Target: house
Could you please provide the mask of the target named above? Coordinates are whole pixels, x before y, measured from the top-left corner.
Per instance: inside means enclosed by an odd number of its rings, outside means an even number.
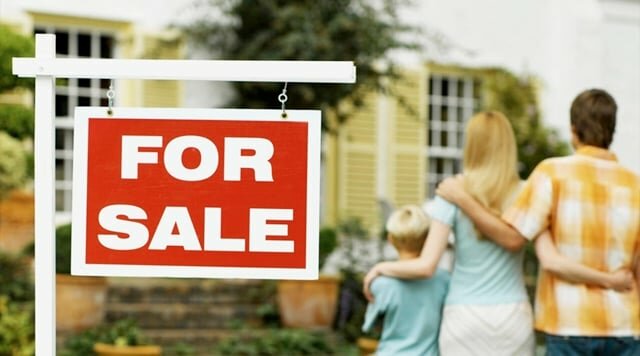
[[[442,178],[460,171],[464,123],[483,103],[485,75],[475,69],[500,67],[522,76],[533,76],[538,79],[542,118],[546,124],[558,129],[563,139],[569,139],[568,110],[572,99],[580,90],[599,86],[611,92],[619,104],[618,128],[613,148],[623,164],[640,173],[640,99],[640,0],[524,0],[516,2],[504,0],[487,0],[481,3],[471,0],[417,1],[413,10],[403,13],[408,22],[424,26],[428,40],[426,53],[420,56],[399,54],[396,59],[405,68],[406,80],[395,85],[407,104],[374,92],[367,97],[365,107],[357,111],[336,135],[327,134],[323,139],[321,224],[334,225],[348,217],[360,217],[364,225],[372,231],[380,230],[384,216],[390,207],[411,203],[419,203],[432,196],[435,184]],[[190,52],[178,40],[177,33],[165,30],[189,4],[190,0],[170,0],[154,6],[152,16],[149,1],[135,0],[105,2],[32,0],[1,0],[0,5],[0,22],[7,23],[25,33],[54,33],[58,36],[56,49],[59,56],[118,58],[192,58],[200,54]],[[73,108],[80,105],[105,106],[111,81],[106,79],[68,79],[58,83],[56,98],[56,199],[57,219],[61,222],[70,220]],[[229,88],[223,83],[120,80],[114,83],[117,106],[212,107],[224,104]]]

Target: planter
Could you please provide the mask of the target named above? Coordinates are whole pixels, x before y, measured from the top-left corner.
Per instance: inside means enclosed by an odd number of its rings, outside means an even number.
[[[278,281],[277,290],[277,299],[280,316],[283,326],[288,327],[310,329],[328,329],[332,327],[336,315],[340,281],[339,277],[325,276],[320,276],[319,280],[284,280]]]
[[[34,240],[34,197],[32,192],[16,190],[0,201],[0,250],[16,253],[20,252],[23,248]]]
[[[101,324],[104,318],[107,287],[107,280],[102,277],[94,277],[74,276],[62,274],[56,274],[56,329],[62,331],[80,331]]]
[[[94,350],[98,356],[124,356],[128,355],[149,356],[158,356],[162,354],[162,347],[155,345],[141,345],[137,346],[117,345],[113,345],[101,343],[96,343],[94,346]]]
[[[357,340],[357,344],[360,356],[370,356],[375,355],[375,354],[379,341],[376,339],[364,337],[359,337]]]

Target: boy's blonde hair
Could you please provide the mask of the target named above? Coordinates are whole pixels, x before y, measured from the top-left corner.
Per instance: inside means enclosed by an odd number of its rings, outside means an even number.
[[[418,205],[406,205],[394,211],[388,219],[386,225],[386,229],[391,238],[392,242],[396,248],[411,252],[417,252],[421,251],[425,240],[427,236],[430,225],[430,219],[424,211]]]

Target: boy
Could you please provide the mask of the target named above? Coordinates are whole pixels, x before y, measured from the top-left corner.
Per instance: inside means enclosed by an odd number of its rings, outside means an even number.
[[[377,356],[388,355],[438,355],[438,336],[442,310],[449,280],[449,272],[439,269],[430,279],[403,280],[384,276],[377,277],[372,283],[371,290],[375,300],[368,305],[362,330],[366,332],[370,330],[378,316],[384,316],[381,338],[376,352]],[[430,219],[418,205],[409,205],[396,210],[388,219],[386,226],[390,243],[396,248],[400,260],[417,258],[420,254],[430,226]]]

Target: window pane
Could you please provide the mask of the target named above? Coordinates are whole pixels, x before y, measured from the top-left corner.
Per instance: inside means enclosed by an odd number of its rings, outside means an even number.
[[[465,93],[465,81],[466,80],[462,79],[457,82],[458,87],[457,88],[457,93],[458,97],[464,97]]]
[[[441,94],[444,98],[445,97],[449,95],[449,80],[446,78],[442,78],[441,83]]]
[[[448,147],[449,146],[448,133],[447,131],[441,131],[440,134],[440,146],[444,147]]]
[[[77,83],[79,87],[88,88],[92,87],[91,86],[91,79],[85,78],[81,78],[77,80]]]
[[[64,133],[63,129],[56,129],[55,132],[55,149],[57,150],[64,149]]]
[[[55,108],[56,116],[60,117],[64,117],[68,116],[69,110],[68,106],[69,102],[69,100],[68,96],[64,95],[56,95],[56,104],[55,102],[56,107]]]
[[[56,190],[56,211],[65,211],[64,206],[64,199],[65,191],[61,190]]]
[[[89,34],[83,33],[79,33],[77,37],[78,43],[78,56],[83,57],[90,57],[91,55],[91,35]]]
[[[67,32],[56,31],[55,33],[56,37],[56,52],[57,54],[68,55],[69,53],[69,36]]]
[[[91,106],[91,97],[81,96],[79,97],[78,98],[78,106]]]
[[[103,58],[113,58],[113,46],[114,42],[113,37],[109,36],[102,35],[101,37],[100,35],[100,57]]]
[[[108,79],[100,79],[100,88],[104,89],[108,89],[110,85],[110,80]]]

